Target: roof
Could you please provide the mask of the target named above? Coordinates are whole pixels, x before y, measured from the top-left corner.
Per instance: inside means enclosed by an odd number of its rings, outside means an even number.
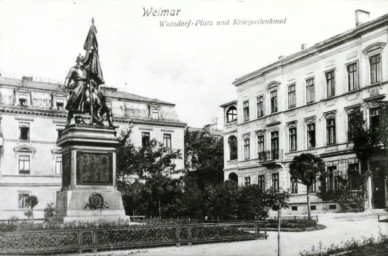
[[[47,82],[35,81],[30,77],[24,77],[23,79],[9,78],[0,76],[0,84],[5,85],[14,86],[24,88],[28,88],[44,90],[55,91],[62,91],[63,84],[59,83],[53,83]],[[167,105],[175,106],[175,104],[164,101],[159,100],[155,98],[155,99],[145,97],[121,91],[117,91],[117,88],[103,85],[101,87],[107,97],[119,98],[127,100],[144,102],[160,104]]]
[[[312,46],[298,52],[285,57],[277,61],[262,68],[247,74],[236,79],[233,83],[236,86],[238,86],[245,82],[254,78],[262,75],[267,72],[280,66],[283,66],[299,60],[310,55],[323,50],[327,48],[329,49],[336,46],[343,41],[348,40],[370,30],[372,28],[381,26],[388,25],[388,13],[382,16],[360,25],[356,27],[334,36],[326,40],[320,42]]]
[[[193,127],[187,126],[186,128],[188,132],[201,132],[201,131],[206,133],[210,135],[211,136],[223,136],[223,130],[214,129],[210,129],[212,128],[208,126],[210,125],[206,125],[202,128]]]
[[[119,91],[115,88],[114,87],[112,91],[112,87],[102,87],[103,90],[106,96],[110,97],[127,99],[128,100],[139,101],[153,103],[168,105],[175,106],[175,104],[164,101],[159,100],[155,98],[154,99],[141,96],[125,92]]]

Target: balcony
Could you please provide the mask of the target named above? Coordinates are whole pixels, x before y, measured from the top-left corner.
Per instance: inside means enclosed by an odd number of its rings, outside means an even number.
[[[259,161],[262,163],[269,162],[273,162],[280,159],[282,155],[283,151],[278,149],[273,149],[271,150],[260,152],[258,154]]]

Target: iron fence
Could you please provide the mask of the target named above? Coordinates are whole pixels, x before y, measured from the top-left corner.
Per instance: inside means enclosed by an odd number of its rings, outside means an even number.
[[[152,226],[142,225],[137,225],[121,227],[93,228],[52,230],[27,231],[19,232],[4,232],[0,234],[0,254],[4,255],[19,254],[44,254],[81,252],[94,252],[107,250],[128,249],[167,246],[193,245],[192,244],[250,240],[267,238],[267,232],[266,223],[262,221],[257,221],[253,222],[240,222],[216,224],[217,223],[195,224],[153,225]]]

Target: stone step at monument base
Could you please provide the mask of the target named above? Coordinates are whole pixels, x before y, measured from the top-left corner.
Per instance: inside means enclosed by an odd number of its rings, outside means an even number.
[[[50,221],[58,223],[81,222],[101,222],[99,221],[108,222],[129,222],[130,220],[129,216],[126,216],[123,206],[121,194],[119,191],[101,190],[92,190],[87,189],[83,190],[70,190],[57,192],[56,216],[50,219]]]
[[[137,223],[134,223],[130,222],[130,217],[128,216],[116,215],[107,215],[110,213],[106,213],[102,215],[85,215],[61,216],[57,216],[50,218],[50,222],[57,223],[80,223],[78,222],[85,223],[105,223],[109,222],[110,223],[132,225]]]

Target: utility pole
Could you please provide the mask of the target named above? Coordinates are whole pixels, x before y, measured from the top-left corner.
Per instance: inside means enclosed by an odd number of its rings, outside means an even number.
[[[280,238],[281,222],[281,208],[279,205],[278,214],[278,237],[277,235],[278,241],[278,256],[281,256],[281,247]]]

